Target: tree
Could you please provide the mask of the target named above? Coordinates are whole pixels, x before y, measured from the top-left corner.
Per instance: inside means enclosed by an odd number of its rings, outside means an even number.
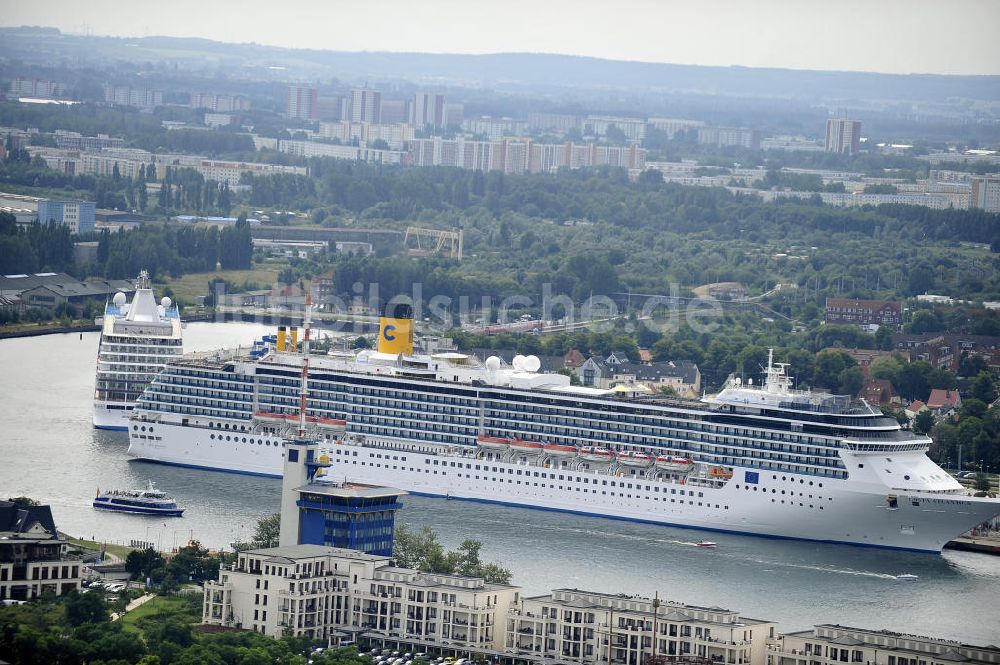
[[[130,552],[126,559],[125,565],[126,569],[131,575],[133,580],[151,577],[153,571],[163,566],[165,562],[163,558],[157,551],[152,548],[148,548],[143,550],[134,550]]]
[[[919,412],[914,420],[913,428],[915,432],[922,434],[928,434],[935,425],[935,419],[932,411],[926,409]]]
[[[856,366],[856,362],[846,352],[834,350],[827,350],[816,355],[815,364],[815,384],[836,390],[840,385],[840,374],[849,367]]]
[[[358,336],[353,343],[353,347],[357,349],[368,349],[370,346],[370,342],[366,337],[362,336]]]
[[[838,389],[841,394],[848,395],[856,395],[864,385],[865,379],[863,372],[858,366],[855,365],[844,369],[838,374]]]
[[[986,370],[982,370],[976,375],[970,387],[970,393],[972,397],[986,403],[992,403],[996,396],[996,386],[995,381],[991,373]]]
[[[89,623],[100,623],[108,620],[108,607],[102,595],[94,593],[83,594],[73,590],[67,598],[65,608],[67,622],[72,626],[78,626]]]
[[[482,543],[475,540],[467,539],[454,551],[446,551],[439,541],[437,535],[430,527],[426,527],[415,533],[400,523],[395,530],[394,557],[399,566],[429,572],[465,575],[482,578],[491,583],[508,584],[512,576],[512,572],[495,563],[485,563],[481,561],[480,554]]]
[[[262,518],[258,521],[252,543],[257,548],[268,548],[278,546],[280,527],[280,514],[276,513],[269,516]]]
[[[25,509],[41,505],[38,501],[26,496],[20,496],[16,497],[10,498],[7,500],[14,503],[16,508],[21,509]]]

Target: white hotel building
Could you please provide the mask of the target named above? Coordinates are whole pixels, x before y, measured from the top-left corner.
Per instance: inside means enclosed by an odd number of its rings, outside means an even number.
[[[355,551],[316,545],[296,545],[241,552],[235,565],[230,570],[222,569],[218,581],[206,583],[204,593],[203,623],[248,629],[279,637],[287,628],[296,634],[334,641],[346,636],[363,634],[388,638],[446,642],[456,648],[499,650],[504,641],[504,628],[509,608],[519,601],[518,587],[485,583],[481,578],[425,573],[393,566],[389,558]]]
[[[766,665],[838,665],[842,663],[865,665],[954,665],[959,662],[968,665],[997,665],[1000,661],[1000,648],[995,646],[983,647],[968,645],[953,641],[898,633],[885,630],[874,630],[824,624],[809,630],[784,634],[772,644]]]
[[[742,617],[737,612],[716,607],[707,608],[621,594],[617,595],[571,589],[555,589],[549,595],[523,598],[519,606],[512,607],[508,621],[506,650],[534,657],[585,663],[615,663],[625,665],[640,665],[653,655],[717,663],[721,665],[766,665],[768,641],[774,638],[775,623]]]

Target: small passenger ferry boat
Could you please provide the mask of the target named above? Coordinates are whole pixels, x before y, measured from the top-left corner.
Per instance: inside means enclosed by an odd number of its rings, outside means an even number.
[[[143,490],[109,490],[102,493],[99,489],[93,503],[94,508],[142,514],[165,516],[181,516],[183,512],[177,505],[174,499],[163,492],[155,489],[153,481],[149,481],[147,489]]]

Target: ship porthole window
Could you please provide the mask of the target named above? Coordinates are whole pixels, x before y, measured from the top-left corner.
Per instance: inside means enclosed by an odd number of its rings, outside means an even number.
[[[906,480],[910,480],[910,476],[908,475],[904,475],[904,479]]]
[[[145,432],[146,431],[146,427],[144,426],[142,426],[141,429],[142,432]]]
[[[210,439],[215,439],[215,435],[213,434],[211,434],[210,437]]]
[[[133,426],[133,430],[138,430],[138,426],[134,425]]]

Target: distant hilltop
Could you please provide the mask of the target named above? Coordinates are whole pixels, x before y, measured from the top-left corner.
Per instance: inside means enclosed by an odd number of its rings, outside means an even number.
[[[620,61],[590,57],[532,53],[502,53],[485,55],[338,51],[283,48],[250,43],[232,44],[203,39],[158,36],[129,38],[71,35],[51,27],[0,28],[0,56],[20,58],[26,62],[43,61],[55,52],[90,62],[104,57],[148,62],[167,61],[199,68],[231,63],[247,71],[256,68],[285,71],[291,76],[301,78],[315,77],[319,73],[353,79],[371,78],[403,79],[462,85],[476,83],[500,87],[546,86],[643,90],[752,97],[853,100],[859,99],[931,102],[957,98],[1000,102],[1000,76],[917,74],[907,75],[860,72],[707,66]]]

